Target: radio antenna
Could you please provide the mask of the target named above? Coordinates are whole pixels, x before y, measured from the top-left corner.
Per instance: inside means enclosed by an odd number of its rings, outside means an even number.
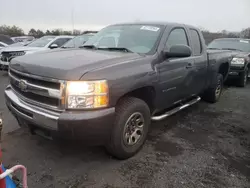
[[[72,35],[74,35],[75,28],[73,27],[75,27],[74,24],[74,0],[73,2],[73,6],[71,11],[71,15],[72,27]],[[73,39],[74,47],[76,47],[75,42]]]

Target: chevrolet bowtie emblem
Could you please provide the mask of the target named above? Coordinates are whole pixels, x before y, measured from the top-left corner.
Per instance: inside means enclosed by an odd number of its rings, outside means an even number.
[[[21,91],[25,92],[27,90],[28,84],[27,86],[27,81],[23,80],[20,80],[19,83],[19,87],[21,90]]]

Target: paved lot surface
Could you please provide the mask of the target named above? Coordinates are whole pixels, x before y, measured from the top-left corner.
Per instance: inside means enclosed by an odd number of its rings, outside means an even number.
[[[111,188],[133,187],[158,188],[218,187],[218,188],[227,187],[250,187],[250,86],[244,89],[240,88],[232,87],[225,89],[224,93],[219,103],[213,105],[201,102],[186,110],[177,114],[166,120],[152,125],[150,134],[147,143],[139,154],[128,160],[124,161],[120,161],[113,159],[105,153],[104,149],[100,147],[94,147],[88,148],[79,143],[57,143],[45,140],[37,136],[32,136],[23,130],[19,129],[17,123],[7,110],[4,103],[3,90],[7,83],[8,79],[6,74],[0,73],[0,110],[3,111],[3,116],[5,121],[4,128],[3,152],[5,164],[12,165],[19,163],[23,164],[28,167],[29,175],[29,187],[34,188],[90,188],[94,187]]]

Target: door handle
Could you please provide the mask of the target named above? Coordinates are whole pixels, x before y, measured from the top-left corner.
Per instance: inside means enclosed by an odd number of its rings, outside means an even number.
[[[193,64],[192,63],[188,63],[186,67],[188,69],[193,67]]]

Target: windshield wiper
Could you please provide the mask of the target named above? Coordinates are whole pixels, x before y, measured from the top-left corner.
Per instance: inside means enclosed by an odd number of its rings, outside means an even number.
[[[116,51],[120,51],[132,53],[134,52],[126,48],[122,47],[108,47],[106,48],[99,48],[97,49],[104,50]]]
[[[81,48],[94,49],[99,49],[94,45],[83,45],[78,48]]]
[[[231,50],[238,51],[242,51],[242,50],[231,48],[221,48],[224,50]]]

